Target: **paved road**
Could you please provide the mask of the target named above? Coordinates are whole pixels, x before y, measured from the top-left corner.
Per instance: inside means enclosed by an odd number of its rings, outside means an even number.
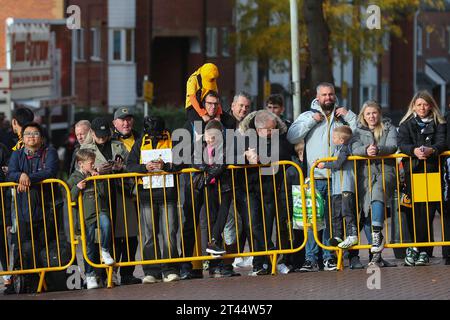
[[[92,299],[111,300],[145,299],[154,300],[256,300],[264,301],[269,300],[308,300],[323,299],[327,300],[342,299],[386,300],[405,299],[421,299],[425,300],[438,299],[450,299],[450,266],[445,266],[441,258],[433,258],[431,266],[414,268],[402,266],[380,269],[379,289],[367,289],[368,278],[375,275],[365,270],[351,270],[347,268],[340,272],[293,273],[286,275],[252,277],[245,275],[238,277],[213,279],[209,278],[171,283],[159,283],[148,285],[123,286],[110,289],[84,290],[27,295],[0,296],[0,299],[9,300],[19,299],[24,300],[88,300]],[[369,281],[374,287],[378,282]],[[400,260],[388,259],[400,264]]]

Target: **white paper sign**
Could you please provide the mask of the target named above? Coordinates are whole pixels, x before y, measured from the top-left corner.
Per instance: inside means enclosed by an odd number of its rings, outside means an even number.
[[[174,187],[174,175],[158,175],[151,177],[151,184],[150,181],[150,177],[143,177],[143,189],[155,188]],[[155,149],[153,150],[143,150],[141,153],[142,163],[145,164],[153,160],[161,159],[165,162],[172,162],[172,153],[171,149]],[[163,179],[165,176],[165,185]]]

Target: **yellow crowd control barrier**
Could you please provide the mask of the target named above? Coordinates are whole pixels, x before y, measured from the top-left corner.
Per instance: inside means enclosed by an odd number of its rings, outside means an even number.
[[[353,162],[354,187],[355,187],[356,221],[358,233],[358,244],[349,249],[371,249],[366,238],[363,242],[361,233],[363,228],[362,223],[365,219],[369,219],[370,231],[372,231],[372,207],[366,213],[363,207],[364,200],[359,194],[364,193],[372,194],[372,187],[378,177],[370,170],[375,162],[381,169],[382,188],[384,197],[384,220],[383,233],[386,241],[385,248],[394,248],[445,246],[450,245],[445,226],[449,224],[443,199],[443,159],[450,156],[450,151],[443,153],[436,159],[420,162],[416,159],[404,154],[394,154],[386,156],[367,157],[353,156],[348,157],[348,161]],[[319,231],[316,225],[317,217],[317,208],[313,206],[313,227],[315,241],[324,249],[337,252],[338,264],[338,269],[343,269],[343,249],[336,247],[325,245],[319,235]],[[331,239],[333,237],[331,196],[332,198],[331,170],[327,170],[328,198],[328,214],[325,218]],[[318,159],[310,169],[312,195],[313,203],[316,201],[315,184],[317,180],[314,176],[318,163],[335,161],[336,157]],[[434,219],[436,211],[440,212],[440,240],[434,240]],[[368,183],[361,183],[362,168],[367,169]],[[395,187],[390,191],[386,184],[391,179]],[[344,237],[346,236],[345,223],[344,224]],[[392,239],[394,234],[397,239]]]
[[[45,280],[45,273],[65,270],[74,263],[76,254],[74,234],[73,230],[72,203],[68,186],[63,181],[56,179],[48,179],[40,183],[32,185],[26,192],[19,193],[16,183],[0,183],[1,213],[2,224],[1,229],[0,250],[4,252],[5,261],[1,261],[4,270],[0,272],[0,276],[8,275],[39,274],[39,281],[37,289],[39,293],[46,287]],[[64,211],[57,203],[58,192],[61,196],[60,202],[66,201],[68,210]],[[70,232],[68,240],[64,234],[64,222],[68,223]],[[13,227],[6,227],[10,216]]]
[[[306,214],[303,215],[304,230],[300,230],[303,236],[298,246],[294,246],[292,212],[293,204],[290,190],[293,184],[300,186],[301,210],[306,213],[305,188],[302,171],[296,163],[289,161],[281,161],[267,166],[256,165],[240,166],[228,166],[226,170],[228,184],[224,182],[223,173],[215,184],[203,173],[195,169],[184,169],[175,173],[158,172],[146,174],[129,173],[93,176],[86,179],[87,183],[92,183],[95,190],[95,210],[91,211],[90,229],[92,230],[92,220],[96,223],[96,247],[102,251],[102,234],[99,219],[100,215],[108,216],[111,238],[124,237],[126,250],[120,255],[116,247],[116,241],[110,241],[109,249],[116,264],[109,266],[98,260],[89,259],[87,237],[86,209],[90,208],[80,192],[78,197],[83,255],[87,262],[95,268],[106,268],[108,276],[108,287],[112,287],[112,274],[115,268],[131,267],[143,264],[144,272],[161,264],[166,268],[177,268],[175,264],[197,261],[208,260],[212,263],[217,258],[196,252],[202,237],[199,231],[202,206],[206,222],[206,238],[209,243],[220,228],[214,231],[214,222],[219,219],[218,212],[234,215],[236,239],[220,259],[250,256],[258,257],[269,256],[271,260],[272,274],[276,273],[277,259],[279,255],[289,255],[305,248],[307,236]],[[136,237],[139,245],[135,253],[131,245]],[[294,181],[288,181],[288,169],[296,177]],[[242,232],[239,232],[239,220],[242,225]],[[124,228],[116,223],[122,220]]]

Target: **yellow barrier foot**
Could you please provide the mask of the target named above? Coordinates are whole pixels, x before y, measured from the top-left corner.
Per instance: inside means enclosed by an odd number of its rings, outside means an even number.
[[[343,271],[342,270],[344,269],[343,256],[343,250],[341,249],[337,251],[337,270]]]
[[[107,271],[107,288],[113,288],[112,278],[113,272],[114,272],[113,267],[109,267]]]
[[[45,276],[45,272],[41,272],[40,274],[40,278],[39,283],[37,290],[37,293],[41,293],[42,292],[42,288],[44,287]]]
[[[276,275],[277,273],[277,254],[274,254],[272,257],[272,269],[271,273],[272,275]]]

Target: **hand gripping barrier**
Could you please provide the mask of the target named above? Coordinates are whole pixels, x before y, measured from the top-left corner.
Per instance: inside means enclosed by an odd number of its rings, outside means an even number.
[[[88,177],[87,181],[93,183],[95,200],[87,217],[86,212],[86,200],[80,192],[78,197],[83,255],[87,262],[94,268],[107,268],[108,287],[112,287],[113,273],[115,269],[143,265],[144,273],[152,272],[162,264],[163,269],[178,273],[178,264],[209,260],[210,266],[222,259],[226,263],[230,258],[252,256],[271,266],[272,275],[276,273],[277,259],[280,255],[286,256],[302,250],[306,244],[308,227],[295,231],[299,236],[298,247],[293,245],[295,240],[292,220],[293,208],[291,189],[293,184],[300,186],[301,210],[306,212],[303,175],[300,168],[295,162],[282,161],[269,165],[228,166],[226,170],[227,178],[210,179],[207,174],[194,169],[186,169],[173,173],[160,172],[145,174],[128,173]],[[109,251],[115,262],[114,265],[107,265],[98,260],[94,261],[88,257],[88,249],[93,250],[92,243],[95,237],[90,232],[90,242],[86,241],[88,233],[88,226],[96,231],[98,252],[102,250],[102,238],[107,234],[99,222],[101,214],[108,219],[111,239]],[[209,243],[217,236],[221,237],[226,219],[222,219],[224,214],[231,220],[235,235],[231,243],[225,243],[226,254],[219,257],[203,254],[199,248],[202,241]],[[288,181],[288,169],[296,178],[292,181]],[[303,225],[307,226],[305,213],[303,215]],[[122,249],[116,247],[120,237]],[[138,246],[132,246],[137,240]]]
[[[45,276],[46,272],[64,271],[75,262],[76,252],[73,228],[72,203],[68,186],[63,181],[56,179],[47,179],[28,188],[26,192],[18,192],[17,183],[0,183],[1,211],[2,224],[0,228],[2,232],[0,242],[0,248],[3,252],[4,260],[2,261],[3,270],[0,275],[13,275],[13,279],[18,275],[38,273],[39,277],[37,292],[41,292],[43,288],[46,289]],[[64,235],[64,223],[68,224],[69,234],[69,239]],[[64,201],[68,204],[67,211],[60,206]],[[11,216],[12,228],[6,225]]]
[[[348,249],[352,250],[372,248],[368,240],[373,229],[372,206],[367,206],[364,198],[368,195],[374,197],[373,188],[381,177],[381,187],[384,207],[383,232],[385,239],[385,248],[390,248],[425,247],[446,246],[450,246],[450,218],[443,200],[444,192],[444,186],[449,184],[444,182],[443,168],[448,174],[449,170],[447,162],[442,160],[450,156],[450,152],[446,151],[437,157],[422,161],[404,154],[394,154],[386,156],[366,157],[350,156],[347,161],[353,162],[353,171],[356,223],[358,235],[358,244]],[[343,270],[343,249],[336,246],[326,245],[320,235],[316,224],[317,218],[317,208],[313,206],[312,211],[314,238],[317,244],[324,249],[337,252],[338,264],[338,269]],[[326,228],[328,228],[330,239],[333,238],[332,217],[334,208],[332,208],[332,189],[331,172],[327,169],[327,203]],[[336,157],[318,159],[310,169],[312,203],[316,201],[316,183],[315,172],[318,163],[335,161]],[[434,219],[436,210],[440,212],[438,241],[434,241],[435,231],[433,224],[439,224]],[[366,234],[366,239],[362,239],[362,228]],[[344,240],[346,236],[345,223],[343,223],[344,233]],[[342,168],[340,172],[341,178],[343,173]]]

